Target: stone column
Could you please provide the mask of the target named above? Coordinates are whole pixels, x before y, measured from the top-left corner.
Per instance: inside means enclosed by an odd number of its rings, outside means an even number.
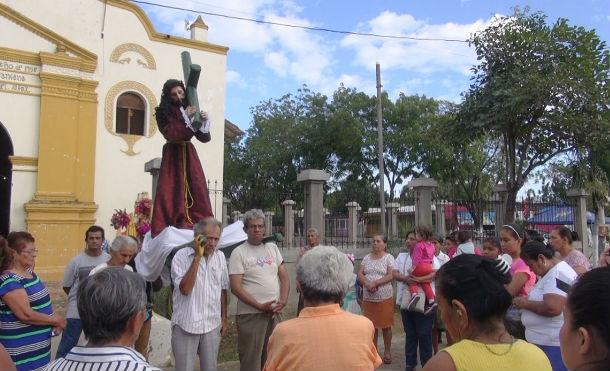
[[[445,235],[447,231],[446,229],[445,210],[446,201],[443,201],[437,200],[435,207],[436,233],[441,235],[443,236]]]
[[[592,228],[592,232],[593,241],[592,245],[593,254],[591,262],[594,267],[598,266],[600,252],[604,250],[604,244],[605,238],[604,233],[600,233],[600,228],[606,227],[605,220],[605,211],[602,203],[597,205],[597,206],[595,223]]]
[[[362,238],[365,236],[366,232],[366,219],[362,218],[362,224],[360,224],[360,219],[359,215],[361,215],[362,208],[358,205],[356,209],[357,213],[356,214],[358,217],[356,222],[358,227],[357,237]]]
[[[353,201],[346,204],[346,206],[348,209],[348,244],[352,247],[356,247],[357,239],[358,238],[357,234],[358,230],[357,231],[358,225],[358,214],[359,204]]]
[[[427,225],[432,226],[432,214],[431,210],[432,202],[432,191],[438,187],[438,183],[432,178],[413,178],[407,185],[412,188],[413,188],[415,196],[415,225]]]
[[[567,196],[574,199],[575,203],[574,210],[574,228],[580,238],[582,245],[582,252],[591,262],[593,253],[589,245],[589,239],[586,216],[587,212],[586,205],[586,197],[590,195],[583,189],[573,189],[567,191]]]
[[[398,210],[401,204],[392,202],[386,205],[386,211],[389,217],[388,218],[389,221],[388,226],[388,238],[394,238],[398,236]]]
[[[320,237],[320,244],[324,244],[325,232],[325,228],[323,206],[323,200],[324,192],[323,187],[325,182],[330,179],[330,174],[323,170],[313,169],[308,169],[301,172],[297,175],[297,181],[304,183],[304,196],[305,203],[304,228],[305,232],[309,228],[315,228],[319,231]]]
[[[264,211],[265,219],[265,234],[267,235],[271,235],[273,232],[273,217],[275,214],[275,213],[270,211],[266,211],[265,213]]]
[[[500,230],[505,223],[505,213],[507,192],[507,186],[504,184],[499,184],[494,187],[493,192],[493,204],[495,216],[495,227],[496,235],[499,235]]]
[[[228,217],[229,219],[228,210],[228,205],[230,204],[230,200],[228,199],[223,197],[222,219],[222,223],[223,227],[226,227],[228,224]]]
[[[152,177],[152,199],[154,202],[156,194],[161,163],[161,158],[154,158],[144,164],[144,168],[145,172],[149,172]]]
[[[233,222],[238,222],[236,221],[241,220],[241,213],[238,211],[233,211],[231,214],[233,218]]]
[[[296,203],[292,200],[286,200],[281,203],[284,207],[284,239],[285,243],[284,246],[293,247],[294,245],[294,218],[293,207]]]

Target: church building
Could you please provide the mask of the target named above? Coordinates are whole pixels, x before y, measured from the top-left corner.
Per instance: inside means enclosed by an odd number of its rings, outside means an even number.
[[[158,130],[154,116],[164,82],[171,78],[184,80],[181,52],[188,51],[194,64],[200,65],[202,69],[197,88],[200,106],[211,118],[211,141],[206,144],[193,140],[209,184],[211,205],[217,218],[222,218],[223,150],[226,125],[236,128],[225,119],[225,88],[227,47],[207,42],[208,28],[200,17],[190,26],[191,38],[185,38],[157,32],[144,11],[134,3],[123,0],[0,0],[0,157],[0,235],[6,235],[8,231],[28,230],[35,238],[38,251],[36,271],[43,279],[60,279],[67,262],[85,248],[85,230],[94,223],[106,229],[106,238],[111,241],[116,234],[109,221],[117,208],[133,211],[135,198],[142,192],[153,194],[151,173],[145,171],[145,164],[160,157],[165,140]]]

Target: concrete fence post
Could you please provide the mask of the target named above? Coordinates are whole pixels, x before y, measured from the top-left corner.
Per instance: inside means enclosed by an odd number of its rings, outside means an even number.
[[[285,246],[292,247],[294,246],[294,218],[293,207],[296,203],[292,200],[286,200],[281,203],[284,207],[284,236]]]
[[[325,234],[325,228],[323,203],[324,191],[323,187],[326,181],[330,180],[330,174],[323,170],[313,169],[309,169],[301,171],[297,176],[297,181],[304,183],[304,204],[305,208],[304,223],[304,231],[310,228],[315,228],[319,231],[320,237],[320,244],[324,244]]]
[[[567,191],[567,196],[575,200],[574,211],[574,229],[579,235],[582,246],[582,252],[591,262],[593,259],[593,252],[590,246],[587,222],[587,213],[586,198],[590,194],[583,189],[573,189]]]
[[[413,178],[407,185],[412,188],[413,188],[415,196],[415,225],[425,225],[432,226],[432,192],[438,187],[438,183],[433,178],[425,178]]]

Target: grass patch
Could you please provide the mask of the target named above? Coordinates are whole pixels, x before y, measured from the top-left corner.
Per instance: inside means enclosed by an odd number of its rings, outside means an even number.
[[[236,322],[234,317],[229,317],[227,321],[228,325],[227,331],[224,337],[222,337],[219,350],[218,359],[218,363],[222,363],[230,361],[238,361],[239,359],[237,344],[238,339]]]

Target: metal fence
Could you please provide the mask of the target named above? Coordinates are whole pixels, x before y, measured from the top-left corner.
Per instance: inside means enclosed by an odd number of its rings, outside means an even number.
[[[473,201],[465,200],[432,200],[431,210],[434,230],[446,235],[458,230],[468,230],[473,231],[475,242],[481,243],[484,238],[496,235],[498,219],[496,213],[503,209],[495,199]],[[547,240],[550,232],[556,225],[562,225],[574,230],[574,204],[565,202],[548,202],[527,198],[516,200],[514,220],[525,228],[537,231]],[[358,213],[356,240],[352,242],[348,236],[349,217],[345,214],[328,212],[325,216],[325,229],[324,244],[331,245],[341,248],[370,248],[373,236],[381,231],[381,222],[380,209],[372,207]],[[415,210],[413,197],[392,200],[400,205],[396,214],[398,230],[394,239],[403,240],[406,233],[415,227]],[[302,202],[297,201],[293,208],[294,216],[294,226],[293,247],[301,247],[306,245],[306,232],[303,220],[304,211]],[[283,199],[293,198],[285,194],[272,196],[278,201],[275,210],[262,210],[274,212],[272,232],[285,234],[284,221],[284,209],[281,205]],[[213,207],[223,202],[223,194],[218,182],[207,182]],[[230,203],[228,209],[229,223],[233,223],[232,212],[236,209]],[[279,242],[278,247],[285,248],[284,242]],[[237,210],[243,213],[247,210]],[[385,226],[389,225],[388,219]]]
[[[470,230],[474,232],[476,237],[480,239],[496,235],[496,225],[498,221],[496,213],[504,208],[498,207],[498,201],[490,200],[476,202],[463,200],[450,201],[444,200],[433,201],[434,213],[443,213],[446,233],[458,230]],[[546,202],[524,199],[516,201],[514,220],[525,228],[536,231],[547,238],[549,233],[555,226],[562,225],[574,230],[574,205],[570,203]],[[434,218],[435,228],[438,218]]]

